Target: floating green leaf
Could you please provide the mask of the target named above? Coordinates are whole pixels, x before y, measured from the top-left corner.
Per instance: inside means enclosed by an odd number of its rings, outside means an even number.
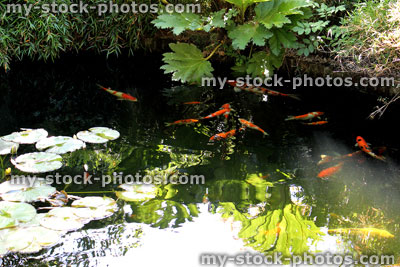
[[[37,178],[32,181],[34,183],[30,184],[28,179],[19,180],[19,181],[15,180],[7,181],[1,184],[0,185],[0,196],[3,200],[10,201],[31,202],[46,198],[53,194],[56,190],[55,188],[48,185],[47,184],[45,179]]]
[[[17,203],[5,201],[0,201],[0,229],[12,227],[17,226],[21,222],[27,222],[33,219],[36,215],[36,210],[32,205],[24,203]]]
[[[96,220],[105,218],[110,216],[114,214],[118,209],[118,207],[115,200],[111,198],[107,197],[87,197],[74,201],[70,206],[77,208],[72,212],[79,217],[92,220]]]
[[[32,227],[11,229],[4,237],[4,242],[8,250],[12,252],[29,253],[34,253],[38,252],[45,247],[49,247],[54,245],[58,243],[61,237],[61,232],[52,230],[39,226],[34,226]]]
[[[105,143],[109,141],[117,139],[120,135],[118,131],[105,127],[95,127],[91,128],[87,131],[82,131],[77,133],[77,137],[81,140],[88,143]]]
[[[125,191],[117,191],[116,193],[117,197],[126,201],[143,201],[154,198],[157,196],[158,192],[158,187],[155,187],[157,186],[151,184],[147,185],[143,184],[124,184],[119,186],[119,188],[123,189]]]
[[[0,139],[0,155],[6,155],[12,153],[12,151],[16,151],[17,150],[19,146],[18,144],[13,142],[5,141],[2,139]]]
[[[75,139],[71,137],[63,136],[57,136],[55,137],[50,137],[43,139],[36,143],[36,148],[39,150],[45,150],[46,148],[46,152],[51,153],[59,154],[63,154],[77,150],[82,148],[86,145],[83,141]]]
[[[32,144],[37,142],[42,139],[47,137],[48,136],[48,132],[46,130],[42,129],[21,129],[24,131],[19,132],[15,132],[9,135],[1,137],[4,141],[12,142],[20,144]]]
[[[203,77],[211,77],[213,69],[210,62],[204,58],[202,53],[195,45],[191,44],[183,43],[179,43],[175,44],[171,43],[169,46],[173,52],[163,54],[164,57],[163,60],[165,64],[160,68],[165,70],[165,73],[172,73],[173,80],[184,82],[200,82]]]
[[[40,221],[41,226],[50,229],[58,231],[70,231],[79,229],[83,227],[89,220],[85,218],[80,217],[75,214],[76,208],[66,207],[57,207],[48,212]]]
[[[12,162],[15,166],[15,167],[24,172],[31,173],[43,173],[53,171],[58,169],[62,167],[62,157],[58,155],[52,153],[40,152],[33,152],[35,153],[30,153],[22,155],[18,157]]]
[[[233,48],[238,49],[244,49],[251,40],[255,44],[261,46],[265,45],[265,40],[269,39],[273,34],[263,26],[257,23],[247,23],[245,24],[234,27],[228,32],[228,36],[232,39],[232,44]]]

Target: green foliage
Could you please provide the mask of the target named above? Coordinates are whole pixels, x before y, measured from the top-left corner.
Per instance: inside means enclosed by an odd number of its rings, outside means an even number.
[[[208,42],[215,46],[216,41],[222,41],[226,43],[223,47],[226,55],[235,59],[235,65],[232,69],[235,75],[248,74],[254,77],[258,76],[265,77],[281,66],[286,49],[296,49],[300,55],[308,55],[316,51],[321,40],[319,36],[328,26],[330,22],[327,18],[344,9],[344,6],[334,7],[329,7],[325,4],[320,4],[306,0],[270,0],[266,1],[256,0],[225,0],[235,7],[227,10],[226,8],[216,11],[211,9],[207,10],[205,15],[193,14],[161,14],[152,23],[157,27],[163,29],[171,28],[174,34],[178,35],[190,31],[199,31],[210,32]],[[162,67],[168,73],[173,73],[173,79],[185,82],[199,82],[202,77],[211,75],[212,67],[204,62],[201,56],[201,51],[195,49],[195,44],[188,46],[174,46],[173,53],[164,54],[163,60],[166,64]],[[187,49],[191,46],[190,56],[186,59],[182,58],[188,52],[182,51],[179,56],[179,49]],[[202,64],[199,72],[192,71]],[[198,43],[204,47],[204,38]],[[245,19],[244,13],[249,14]],[[207,59],[211,57],[212,53]]]
[[[202,77],[210,77],[213,70],[211,63],[204,58],[202,53],[195,45],[183,43],[176,44],[170,44],[170,48],[175,52],[171,53],[164,53],[164,62],[167,63],[160,68],[164,69],[166,73],[173,73],[172,80],[179,80],[183,82],[194,82],[192,81],[200,82]]]

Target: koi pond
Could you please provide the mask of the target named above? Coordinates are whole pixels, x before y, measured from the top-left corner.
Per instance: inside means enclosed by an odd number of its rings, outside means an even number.
[[[350,256],[356,261],[363,255],[393,256],[393,262],[382,263],[370,256],[372,265],[390,265],[400,261],[400,169],[399,135],[394,126],[398,123],[399,105],[391,105],[381,119],[367,120],[368,116],[379,103],[376,98],[353,88],[302,88],[290,92],[281,87],[277,90],[297,94],[301,100],[279,96],[264,96],[245,91],[236,92],[230,84],[221,89],[210,87],[184,86],[173,83],[160,69],[160,57],[152,56],[106,60],[88,55],[61,59],[53,63],[17,63],[9,73],[0,75],[1,184],[0,189],[0,261],[3,266],[203,266],[204,255],[225,255],[230,258],[247,252],[251,255],[283,255],[282,264],[289,264],[289,258],[296,255],[327,253]],[[98,84],[134,96],[138,101],[121,101],[99,88]],[[131,177],[162,177],[162,183],[134,185]],[[289,117],[317,111],[324,112],[315,120],[285,120]],[[37,176],[33,183],[11,184],[16,174],[23,178]],[[369,154],[354,145],[360,135],[374,154]],[[220,110],[227,103],[230,111],[208,119],[199,119]],[[166,124],[184,119],[194,119],[189,123]],[[238,129],[227,137],[214,135]],[[309,125],[317,120],[329,121],[323,124]],[[224,266],[235,266],[231,260]],[[225,74],[222,65],[219,74]],[[72,177],[80,177],[71,183]]]

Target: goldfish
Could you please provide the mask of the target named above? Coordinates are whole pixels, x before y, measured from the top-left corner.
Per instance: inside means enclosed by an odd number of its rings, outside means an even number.
[[[125,100],[135,102],[137,102],[137,98],[134,97],[128,94],[121,92],[115,91],[110,88],[106,88],[100,85],[98,85],[100,88],[111,94],[116,96],[119,100]]]
[[[287,120],[285,121],[294,120],[310,120],[316,117],[318,117],[324,114],[324,112],[317,111],[315,112],[311,112],[306,114],[295,116],[290,116],[284,120]]]
[[[210,141],[223,139],[227,139],[226,138],[234,136],[237,132],[236,129],[232,129],[234,130],[231,130],[227,132],[219,133],[213,136],[208,140]],[[241,131],[245,129],[242,127],[238,130]]]
[[[328,123],[328,121],[324,120],[323,121],[319,121],[307,123],[303,123],[301,124],[315,126],[319,125],[323,125]]]
[[[226,109],[230,111],[228,113],[227,111],[224,115],[225,118],[228,119],[230,112],[231,111],[233,110],[230,105],[229,103],[225,103],[227,104],[223,104],[220,109]]]
[[[166,123],[167,128],[169,126],[176,125],[191,124],[195,123],[199,121],[198,119],[182,119],[184,120],[180,120],[170,123]]]
[[[328,232],[329,233],[346,234],[350,234],[354,233],[356,234],[360,234],[385,238],[394,238],[394,235],[389,232],[386,230],[379,229],[375,228],[343,228],[339,229],[329,229]]]
[[[380,160],[385,161],[385,158],[383,156],[379,156],[375,154],[369,146],[369,145],[365,140],[365,139],[360,136],[357,136],[356,139],[356,146],[358,146],[362,151],[371,156],[375,158]]]
[[[343,161],[336,165],[325,169],[320,172],[319,173],[317,176],[319,178],[325,178],[330,176],[336,173],[341,170],[344,163]]]
[[[235,91],[240,90],[242,90],[254,93],[263,95],[265,94],[275,96],[280,96],[289,97],[297,100],[301,100],[297,95],[291,94],[287,94],[276,91],[262,87],[258,87],[252,86],[246,84],[242,86],[237,86],[237,82],[235,81],[227,81],[228,84],[234,87]]]
[[[248,121],[243,119],[239,119],[240,123],[245,127],[251,128],[252,129],[257,130],[261,132],[265,135],[268,135],[268,133],[266,132],[258,126]]]
[[[211,114],[205,117],[201,118],[202,119],[208,119],[216,117],[221,115],[225,115],[228,114],[228,116],[231,110],[229,109],[222,109],[218,110],[218,111]]]
[[[202,102],[198,101],[193,101],[189,102],[185,102],[182,104],[189,105],[193,105],[202,104]]]
[[[346,158],[351,158],[357,155],[360,155],[362,151],[358,151],[351,153],[334,157],[333,156],[321,155],[321,160],[316,164],[319,165],[320,165],[334,161],[348,159]]]

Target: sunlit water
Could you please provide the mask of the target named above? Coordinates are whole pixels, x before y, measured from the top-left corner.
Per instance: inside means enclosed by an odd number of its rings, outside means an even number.
[[[120,210],[110,218],[90,223],[81,230],[66,234],[59,245],[32,255],[11,254],[2,259],[2,266],[127,266],[200,266],[200,255],[204,253],[224,253],[231,256],[246,252],[267,254],[280,251],[286,255],[323,252],[358,255],[384,254],[399,257],[400,238],[399,225],[400,182],[398,134],[392,126],[399,108],[394,106],[385,119],[378,121],[365,120],[375,103],[370,97],[351,93],[346,96],[338,92],[305,89],[300,92],[304,101],[270,97],[266,99],[249,93],[235,93],[229,86],[225,90],[191,87],[173,87],[160,72],[130,65],[96,66],[87,63],[82,66],[67,61],[67,67],[60,67],[41,76],[22,65],[2,80],[1,136],[23,127],[45,128],[53,135],[72,135],[79,131],[95,126],[109,126],[121,132],[121,138],[104,146],[88,145],[89,171],[94,175],[118,173],[133,174],[176,172],[189,175],[205,175],[205,185],[176,185],[163,189],[166,194],[145,202],[118,202]],[[341,170],[324,180],[317,178],[318,172],[339,162],[317,165],[321,155],[338,156],[358,151],[354,145],[356,135],[361,135],[375,147],[385,146],[386,163],[363,154],[345,161]],[[165,122],[208,115],[228,101],[235,110],[227,121],[219,118],[188,126],[165,127]],[[251,120],[269,133],[268,137],[250,129],[232,139],[211,143],[207,140],[214,134],[239,127],[238,118]],[[325,111],[330,124],[323,126],[310,126],[283,120],[289,115],[296,115],[318,110]],[[117,190],[117,184],[102,188],[99,183],[95,185],[56,186],[75,195],[106,195],[116,198],[112,190]],[[139,98],[138,103],[116,101],[112,96],[97,89],[96,83],[133,94]],[[83,172],[81,151],[67,159],[67,166],[60,171],[64,174],[75,174]],[[385,230],[394,236],[389,237],[371,233],[334,233],[331,229],[344,229],[371,228]],[[182,102],[199,100],[206,104],[185,107]]]

